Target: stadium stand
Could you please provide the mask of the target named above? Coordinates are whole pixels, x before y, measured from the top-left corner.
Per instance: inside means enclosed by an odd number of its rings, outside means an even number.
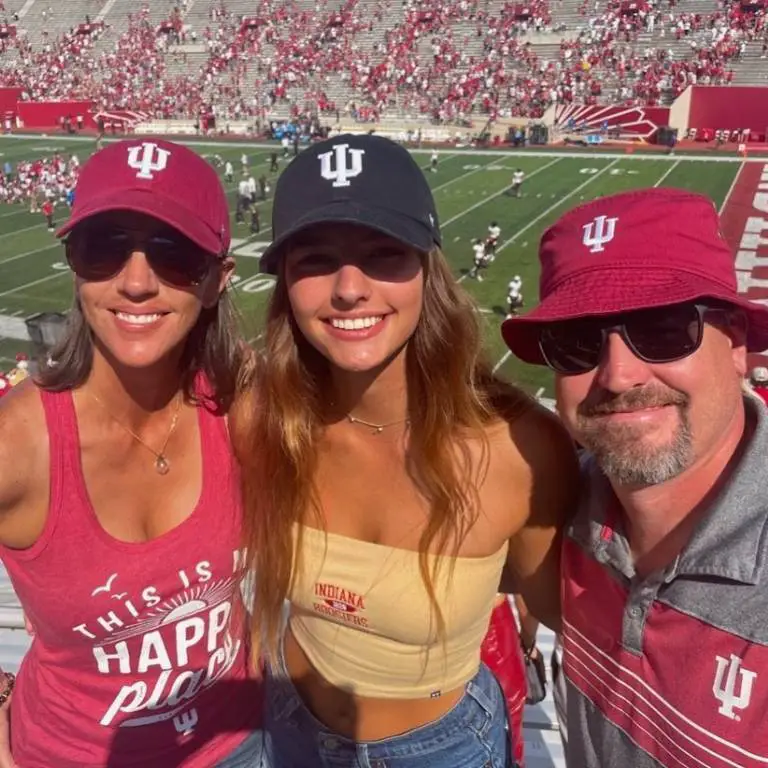
[[[426,118],[433,121],[461,123],[472,117],[540,117],[551,103],[668,105],[688,84],[767,83],[768,75],[763,15],[720,0],[533,0],[529,3],[495,0],[317,0],[258,0],[151,2],[138,7],[130,0],[72,0],[65,11],[40,0],[6,3],[0,18],[14,32],[1,39],[0,85],[21,87],[27,98],[95,99],[103,110],[134,109],[158,119],[195,118],[210,110],[220,119],[286,117],[309,110],[366,122],[388,115]]]

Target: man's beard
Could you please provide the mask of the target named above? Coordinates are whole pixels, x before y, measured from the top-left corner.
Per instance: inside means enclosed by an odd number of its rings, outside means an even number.
[[[578,441],[592,453],[603,472],[619,485],[641,486],[656,485],[667,481],[679,475],[690,466],[693,460],[692,433],[688,412],[688,397],[682,393],[668,388],[661,389],[647,387],[642,389],[630,390],[614,397],[605,392],[600,400],[593,403],[586,401],[579,406],[577,414]],[[609,423],[598,417],[613,413],[630,411],[663,406],[674,406],[679,414],[679,422],[672,438],[667,444],[648,448],[643,439],[646,429],[641,425]]]

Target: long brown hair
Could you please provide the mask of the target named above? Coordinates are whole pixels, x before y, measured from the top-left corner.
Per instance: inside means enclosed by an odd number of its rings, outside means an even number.
[[[294,551],[293,526],[314,517],[324,523],[316,492],[317,442],[322,429],[324,379],[328,365],[294,326],[285,281],[281,275],[270,300],[261,350],[244,376],[231,421],[234,447],[242,468],[245,515],[244,538],[249,572],[254,574],[252,616],[255,648],[274,660],[279,641],[282,608],[300,562],[301,526]],[[504,410],[505,417],[528,408],[530,401],[523,393],[495,378],[483,354],[479,315],[469,295],[457,284],[441,251],[437,248],[424,257],[424,301],[420,320],[405,353],[410,428],[407,469],[430,507],[429,517],[419,543],[420,573],[429,597],[438,637],[444,638],[445,628],[434,585],[443,557],[428,558],[429,550],[455,555],[477,515],[477,490],[484,467],[471,466],[466,434],[473,434],[487,443],[483,427]]]
[[[191,402],[197,402],[200,397],[196,390],[195,382],[198,373],[204,374],[211,389],[205,393],[205,401],[217,411],[227,412],[233,402],[240,373],[247,351],[238,315],[227,288],[213,308],[203,309],[186,342],[181,361],[182,379],[181,383],[184,396]],[[79,298],[75,297],[72,307],[68,314],[64,335],[54,347],[36,377],[37,384],[48,391],[57,392],[76,388],[84,384],[91,372],[94,347],[93,334],[83,314]]]

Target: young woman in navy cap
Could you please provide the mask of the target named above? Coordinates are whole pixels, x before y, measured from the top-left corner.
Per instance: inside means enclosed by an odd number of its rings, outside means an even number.
[[[511,764],[503,690],[479,658],[497,591],[521,592],[537,617],[556,629],[559,621],[559,530],[576,492],[576,464],[571,444],[555,418],[492,373],[481,352],[481,330],[476,309],[454,278],[442,253],[436,207],[423,174],[406,150],[382,137],[346,135],[316,145],[295,159],[278,182],[273,213],[274,242],[262,258],[262,268],[278,277],[268,312],[262,349],[234,411],[233,440],[243,468],[247,557],[254,574],[254,638],[269,660],[265,725],[269,758],[276,768],[304,768],[308,766],[501,767]],[[291,608],[284,622],[284,600]]]
[[[188,149],[165,141],[140,139],[112,144],[84,165],[71,218],[62,231],[76,291],[67,333],[36,380],[19,385],[0,407],[0,552],[34,635],[17,677],[0,675],[0,765],[26,768],[128,766],[147,768],[234,768],[262,764],[261,689],[251,664],[239,588],[242,571],[240,493],[226,422],[244,349],[225,287],[233,268],[226,197],[214,170]]]

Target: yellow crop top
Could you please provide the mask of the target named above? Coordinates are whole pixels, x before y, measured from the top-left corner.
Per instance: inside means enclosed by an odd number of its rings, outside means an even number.
[[[446,630],[445,644],[437,638],[433,613],[419,569],[419,553],[344,537],[305,526],[303,530],[302,554],[290,599],[292,607],[289,622],[292,634],[316,670],[333,685],[359,696],[378,698],[427,698],[459,687],[474,677],[480,665],[480,649],[487,629],[508,547],[506,543],[495,554],[479,558],[457,557],[451,582],[448,567],[441,568],[435,585],[436,595],[444,618]]]

